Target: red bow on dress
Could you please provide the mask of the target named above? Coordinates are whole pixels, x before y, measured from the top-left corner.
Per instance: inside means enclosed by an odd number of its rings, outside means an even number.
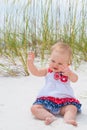
[[[60,81],[65,82],[69,81],[68,80],[68,76],[66,76],[62,75],[61,71],[60,73],[56,72],[54,75],[54,79],[59,80],[60,78]]]
[[[54,75],[54,79],[57,80],[61,79],[60,80],[60,81],[65,82],[69,81],[68,80],[68,76],[65,76],[61,73],[63,72],[56,72]],[[48,72],[52,73],[53,72],[49,67]]]

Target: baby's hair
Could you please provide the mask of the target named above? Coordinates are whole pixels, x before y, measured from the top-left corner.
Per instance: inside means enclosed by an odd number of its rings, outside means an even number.
[[[73,63],[72,62],[72,50],[70,46],[68,44],[61,41],[60,41],[56,43],[51,47],[51,52],[56,51],[56,52],[60,52],[61,54],[65,54],[69,55],[69,60],[70,58],[69,64]]]

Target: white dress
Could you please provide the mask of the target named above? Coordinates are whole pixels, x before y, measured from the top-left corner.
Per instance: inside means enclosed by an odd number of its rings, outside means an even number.
[[[68,97],[71,98],[75,98],[73,90],[70,85],[70,83],[69,78],[67,82],[62,82],[59,78],[59,80],[54,79],[54,72],[51,73],[48,73],[46,77],[45,78],[45,83],[43,87],[40,92],[39,91],[38,97],[47,96],[51,96],[57,98],[64,98]]]
[[[70,85],[70,82],[68,78],[66,82],[62,82],[61,79],[61,75],[57,74],[59,75],[59,77],[55,79],[55,76],[53,76],[57,73],[51,72],[52,73],[48,72],[45,78],[46,78],[46,79],[45,83],[43,87],[38,94],[36,101],[32,104],[34,105],[36,104],[43,105],[43,107],[49,111],[54,114],[58,114],[60,110],[61,107],[68,105],[72,105],[76,106],[78,111],[81,111],[81,105],[79,101],[75,98],[73,90]]]

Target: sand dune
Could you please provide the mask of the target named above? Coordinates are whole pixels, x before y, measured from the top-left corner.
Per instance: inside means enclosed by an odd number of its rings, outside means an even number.
[[[12,78],[13,77],[0,77],[0,130],[41,130],[61,130],[81,130],[87,128],[87,63],[81,65],[77,72],[79,75],[79,79],[77,83],[73,83],[72,86],[78,99],[81,101],[82,105],[82,111],[80,115],[79,113],[77,117],[78,127],[75,127],[71,125],[66,124],[63,122],[63,118],[59,116],[57,120],[50,125],[48,126],[45,125],[43,121],[38,120],[33,117],[30,111],[30,108],[32,104],[35,99],[38,92],[41,88],[42,84],[44,84],[44,78],[40,78],[32,76],[32,75],[28,77]]]

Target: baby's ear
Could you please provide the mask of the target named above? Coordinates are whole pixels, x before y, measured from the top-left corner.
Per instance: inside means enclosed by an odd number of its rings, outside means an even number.
[[[68,66],[72,65],[70,64],[69,62]]]
[[[71,66],[72,65],[72,61],[70,60],[68,64],[68,66]]]

